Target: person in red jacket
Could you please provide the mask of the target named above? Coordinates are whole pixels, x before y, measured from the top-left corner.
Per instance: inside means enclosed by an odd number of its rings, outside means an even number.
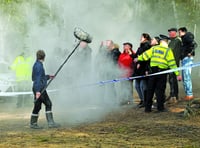
[[[133,70],[134,68],[133,63],[134,65],[133,58],[132,59],[131,55],[135,54],[133,50],[132,49],[132,44],[128,42],[127,42],[123,44],[123,51],[120,55],[118,60],[118,64],[121,71],[121,77],[128,78],[126,77],[131,77],[133,74]],[[133,80],[127,80],[129,81],[125,81],[121,82],[122,91],[121,93],[121,97],[123,100],[120,105],[129,104],[133,102]]]

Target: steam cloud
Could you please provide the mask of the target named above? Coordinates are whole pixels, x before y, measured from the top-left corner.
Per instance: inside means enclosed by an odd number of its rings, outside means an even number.
[[[53,111],[56,115],[55,118],[64,121],[62,122],[77,123],[86,122],[100,119],[104,115],[110,111],[117,108],[118,98],[112,98],[108,88],[107,94],[108,98],[106,101],[102,93],[102,87],[109,87],[110,84],[103,86],[79,87],[83,84],[87,84],[100,81],[99,73],[103,71],[99,71],[98,67],[103,64],[103,59],[97,64],[96,59],[101,41],[111,39],[120,45],[124,42],[132,42],[134,46],[133,49],[136,50],[139,45],[139,40],[141,33],[145,32],[149,33],[153,36],[162,33],[166,34],[167,25],[162,28],[145,24],[140,15],[142,11],[148,11],[147,7],[138,1],[125,0],[121,1],[111,0],[107,1],[91,0],[44,0],[43,4],[45,8],[38,7],[35,2],[25,2],[16,6],[18,9],[25,10],[22,13],[24,23],[27,30],[25,33],[20,32],[15,30],[14,26],[9,18],[4,16],[0,16],[0,28],[1,32],[0,39],[0,46],[1,56],[10,63],[19,53],[25,46],[30,50],[33,56],[38,49],[43,49],[46,53],[45,69],[47,74],[53,74],[75,46],[77,42],[76,38],[72,35],[75,27],[80,27],[93,36],[93,40],[91,44],[89,44],[92,50],[92,58],[90,63],[90,68],[87,73],[83,73],[82,65],[86,59],[82,61],[78,61],[78,50],[70,59],[63,68],[55,79],[50,85],[49,89],[58,89],[59,91],[53,94],[49,94],[53,104]],[[113,74],[119,72],[112,67],[104,65],[105,71],[112,70]],[[119,89],[118,84],[114,85],[118,91],[124,91]],[[175,24],[170,24],[171,26],[175,26]]]

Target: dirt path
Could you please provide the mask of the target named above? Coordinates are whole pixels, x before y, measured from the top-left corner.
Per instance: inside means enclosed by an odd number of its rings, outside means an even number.
[[[125,106],[116,112],[110,112],[107,116],[103,117],[100,121],[91,123],[84,123],[77,125],[71,125],[66,122],[62,122],[62,127],[57,129],[47,129],[45,117],[41,115],[40,123],[45,129],[37,130],[29,129],[29,118],[31,107],[20,109],[16,111],[9,110],[4,113],[1,104],[0,123],[0,147],[38,147],[50,147],[54,148],[67,147],[80,147],[78,148],[99,147],[105,148],[122,147],[159,147],[200,147],[200,116],[196,116],[189,118],[183,118],[178,112],[182,111],[185,106],[185,102],[180,102],[177,104],[168,106],[169,112],[157,113],[154,111],[151,113],[144,113],[143,109],[139,109],[132,106]]]

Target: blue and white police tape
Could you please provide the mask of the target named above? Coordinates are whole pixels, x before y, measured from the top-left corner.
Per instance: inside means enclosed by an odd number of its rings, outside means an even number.
[[[148,77],[157,75],[171,73],[177,71],[181,71],[187,69],[191,69],[191,68],[200,66],[200,62],[198,62],[196,63],[187,65],[187,66],[175,68],[176,69],[171,69],[155,73],[146,75],[131,77],[123,78],[119,78],[110,80],[100,81],[96,83],[94,83],[83,85],[84,86],[90,86],[99,85],[103,85],[109,83],[114,83],[122,81],[132,80],[140,78]]]

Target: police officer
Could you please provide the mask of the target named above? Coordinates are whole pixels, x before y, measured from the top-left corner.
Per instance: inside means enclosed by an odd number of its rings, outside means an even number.
[[[20,55],[16,57],[12,64],[10,68],[14,71],[15,71],[16,81],[16,86],[15,90],[19,92],[21,91],[21,92],[25,91],[29,91],[30,90],[26,88],[30,88],[31,84],[31,69],[33,62],[34,64],[33,59],[29,54],[30,51],[26,50],[27,51],[23,51]],[[25,96],[23,95],[19,95],[17,99],[17,105],[16,103],[17,108],[23,107],[21,106],[25,104],[24,103],[28,101],[29,100],[25,100]]]
[[[45,105],[46,117],[48,123],[48,127],[51,128],[55,128],[60,126],[60,125],[55,123],[53,119],[52,108],[52,103],[46,91],[45,89],[45,91],[41,93],[41,92],[45,87],[47,84],[47,80],[52,79],[53,79],[54,76],[46,75],[43,67],[43,63],[45,58],[45,52],[42,50],[38,50],[36,54],[37,59],[35,63],[34,64],[32,72],[33,89],[34,97],[34,106],[31,117],[30,122],[30,128],[36,129],[40,128],[37,123],[38,119],[39,112],[41,108],[42,103]]]
[[[171,69],[177,68],[176,62],[174,58],[173,52],[172,52],[171,48],[168,47],[168,42],[169,38],[168,37],[164,35],[160,35],[160,44],[156,46],[151,47],[150,49],[146,51],[136,59],[133,61],[146,61],[150,59],[150,65],[152,74],[153,73],[161,72],[166,70],[170,68]],[[151,76],[149,77],[147,93],[147,99],[145,103],[145,112],[151,112],[152,102],[153,97],[155,92],[157,100],[157,108],[158,112],[163,112],[167,110],[164,108],[165,96],[166,83],[167,79],[167,74],[159,74],[161,75],[157,75]],[[177,71],[173,72],[176,74],[178,80],[181,80],[181,76],[179,76],[179,72]]]

